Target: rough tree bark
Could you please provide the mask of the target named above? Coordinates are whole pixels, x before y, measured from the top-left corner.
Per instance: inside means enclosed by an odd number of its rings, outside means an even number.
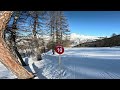
[[[7,66],[5,67],[12,71],[12,73],[16,75],[18,79],[29,79],[34,77],[34,75],[26,70],[25,68],[18,64],[16,59],[12,53],[11,55],[11,53],[8,46],[6,44],[3,37],[4,36],[4,32],[6,25],[10,18],[12,14],[12,11],[0,11],[0,62],[5,66]]]

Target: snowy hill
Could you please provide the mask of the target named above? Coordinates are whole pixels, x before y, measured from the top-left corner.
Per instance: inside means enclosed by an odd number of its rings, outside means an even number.
[[[97,39],[101,39],[98,37],[94,36],[82,35],[74,33],[73,32],[70,36],[70,38],[72,42],[72,46],[75,46],[81,43],[88,42],[89,41],[93,41]]]
[[[103,39],[101,37],[91,36],[79,34],[73,33],[71,33],[70,36],[70,41],[72,42],[71,47],[75,46],[81,43],[87,42],[91,42],[99,39]],[[32,36],[27,36],[25,37],[20,37],[16,40],[19,41],[20,40],[22,41],[17,44],[20,44],[18,45],[23,44],[23,42],[27,42],[26,43],[32,40],[29,39],[32,39]],[[42,35],[37,35],[38,38],[40,38],[44,39],[45,43],[45,46],[49,41],[49,40],[53,39],[49,36],[47,35],[40,36]]]
[[[72,41],[72,45],[70,46],[75,46],[81,43],[88,42],[89,41],[93,41],[99,39],[103,39],[95,36],[82,35],[82,34],[71,33],[70,38],[71,43]],[[49,43],[47,42],[51,39],[50,36],[45,35],[41,36],[39,35],[36,37],[41,38],[42,37],[44,39],[45,43]],[[19,37],[18,42],[19,40],[19,39],[23,39],[24,42],[26,38],[27,39],[32,39],[32,36],[27,37],[29,36],[25,37]],[[22,43],[21,41],[20,43]]]
[[[30,48],[30,44],[32,43],[33,37],[32,35],[28,36],[19,36],[16,41],[17,43],[17,45],[22,45],[26,47],[26,48]],[[47,45],[47,44],[51,38],[49,37],[51,36],[42,35],[44,36],[38,35],[37,36],[37,37],[39,41],[39,43],[43,44],[41,43],[43,43],[42,40],[44,40],[44,44]]]

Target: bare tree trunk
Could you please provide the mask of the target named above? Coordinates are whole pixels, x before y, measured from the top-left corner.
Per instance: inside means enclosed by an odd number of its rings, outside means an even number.
[[[8,46],[7,46],[4,40],[3,36],[6,25],[9,20],[9,19],[11,16],[12,12],[10,11],[1,11],[0,14],[0,62],[6,66],[6,68],[7,68],[13,72],[11,73],[14,73],[18,78],[19,79],[27,79],[35,77],[34,76],[32,73],[28,72],[25,68],[18,64],[16,59],[13,54],[12,55]]]
[[[16,44],[16,30],[14,29],[17,29],[17,23],[19,16],[15,16],[14,19],[12,27],[11,36],[11,43],[12,41],[11,45],[12,43],[12,48],[15,53],[17,56],[19,60],[19,61],[22,65],[23,66],[27,66],[25,62],[23,60],[19,52],[18,51]],[[16,17],[17,17],[17,18],[16,19]]]
[[[18,51],[17,47],[15,46],[14,45],[14,50],[19,60],[19,61],[22,65],[23,66],[27,66],[27,65],[23,60],[19,52]]]
[[[33,42],[35,45],[35,50],[36,48],[35,53],[35,58],[37,61],[42,60],[41,51],[40,49],[39,51],[39,45],[37,35],[36,34],[37,32],[36,28],[37,30],[38,20],[38,14],[36,12],[36,15],[34,19],[34,22],[33,27],[34,25],[33,32],[33,38],[34,42]]]

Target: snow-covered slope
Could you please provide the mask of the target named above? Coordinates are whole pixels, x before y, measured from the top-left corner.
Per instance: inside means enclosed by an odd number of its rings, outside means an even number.
[[[120,69],[119,71],[120,65],[120,48],[69,48],[67,49],[66,47],[65,52],[63,55],[61,55],[62,58],[60,67],[59,68],[58,61],[58,55],[51,55],[50,51],[47,55],[44,56],[44,60],[43,60],[45,64],[46,64],[42,70],[44,71],[42,72],[44,76],[50,79],[52,78],[55,79],[59,78],[64,79],[120,79]]]
[[[70,38],[73,43],[72,42],[72,46],[75,46],[81,43],[83,43],[89,41],[93,41],[97,39],[101,39],[99,37],[93,36],[83,35],[81,34],[71,33]]]
[[[82,35],[82,34],[71,33],[71,40],[80,39],[81,40],[92,39],[90,40],[97,39],[99,38],[95,36]]]
[[[61,55],[61,63],[59,66],[58,61],[58,54],[52,55],[52,52],[50,51],[42,55],[43,56],[43,60],[39,61],[36,61],[31,58],[33,57],[27,57],[23,58],[25,62],[29,64],[30,65],[24,68],[28,69],[31,72],[35,73],[36,76],[35,79],[120,79],[120,69],[119,71],[120,65],[120,48],[112,47],[113,48],[105,47],[103,48],[65,48],[65,50],[64,54]],[[10,78],[14,78],[16,77],[1,64],[0,65],[0,77],[1,79]]]
[[[72,46],[75,46],[79,44],[79,43],[83,43],[89,41],[93,41],[99,39],[103,39],[95,36],[82,35],[82,34],[71,33],[70,35],[70,39],[72,43],[71,47]],[[45,42],[46,45],[51,38],[50,36],[46,35],[40,36],[42,35],[37,35],[38,38],[43,38]],[[23,42],[28,42],[27,39],[32,39],[32,36],[27,37],[29,36],[25,37],[18,37],[20,38],[16,40],[19,41],[21,38],[22,40],[22,42],[17,43],[19,44],[23,44]]]

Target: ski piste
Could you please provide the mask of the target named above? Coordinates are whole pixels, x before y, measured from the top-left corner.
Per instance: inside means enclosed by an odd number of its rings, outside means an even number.
[[[64,54],[61,55],[61,63],[59,67],[58,58],[59,55],[56,52],[54,56],[52,53],[52,51],[50,51],[41,56],[44,58],[40,61],[36,61],[31,57],[26,57],[22,59],[29,65],[25,67],[28,71],[34,74],[34,78],[32,79],[120,79],[120,69],[119,71],[120,65],[120,57],[119,52],[120,54],[120,48],[116,47],[118,48],[112,47],[113,48],[107,47],[103,47],[105,48],[65,48],[65,50]],[[4,78],[4,79],[8,78],[15,79],[16,77],[10,72],[1,64],[0,65],[0,69],[1,67],[0,74],[0,78]],[[25,59],[26,58],[28,59]]]

